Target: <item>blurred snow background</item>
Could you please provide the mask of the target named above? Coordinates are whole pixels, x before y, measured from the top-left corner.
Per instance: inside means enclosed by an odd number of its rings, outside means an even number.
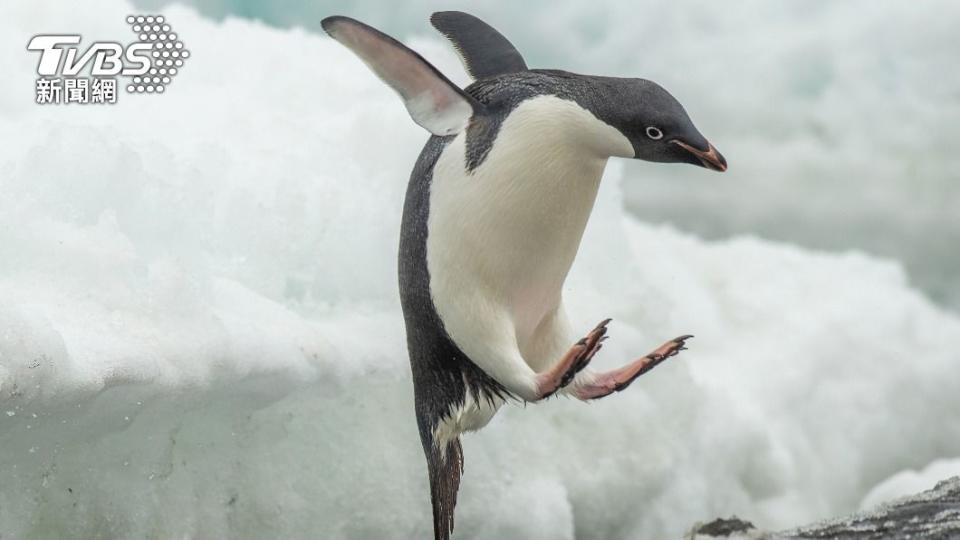
[[[483,17],[513,40],[532,67],[560,68],[584,73],[642,77],[657,81],[678,97],[702,130],[731,162],[727,175],[705,178],[689,168],[629,163],[624,186],[628,208],[646,222],[667,223],[705,238],[716,239],[746,233],[832,251],[855,249],[903,261],[911,280],[937,302],[960,310],[960,156],[953,141],[960,140],[960,34],[960,4],[946,0],[878,4],[869,0],[784,0],[772,3],[759,0],[730,3],[690,0],[679,2],[604,0],[585,2],[574,1],[418,0],[387,2],[379,0],[259,2],[255,0],[182,0],[214,18],[240,16],[282,27],[299,27],[319,32],[319,20],[331,13],[352,15],[403,37],[436,36],[426,19],[433,10],[462,9]],[[168,5],[171,0],[136,0],[144,7]]]
[[[0,12],[0,340],[0,535],[14,537],[420,538],[429,534],[426,476],[417,437],[395,278],[397,227],[407,175],[426,136],[408,118],[396,98],[339,45],[306,29],[283,29],[232,17],[220,22],[175,5],[162,9],[194,55],[163,97],[122,95],[116,107],[43,107],[32,105],[36,58],[24,50],[31,34],[75,30],[89,39],[125,39],[127,13],[144,10],[113,0],[98,0],[73,11],[51,3],[4,3]],[[485,5],[476,10],[509,33],[533,63],[610,74],[636,71],[668,86],[732,163],[723,177],[695,168],[612,162],[567,291],[575,322],[585,329],[612,315],[612,337],[597,363],[613,366],[679,333],[695,333],[690,351],[622,394],[589,406],[565,400],[505,410],[486,430],[465,440],[466,472],[456,527],[460,538],[676,538],[695,521],[735,513],[771,530],[856,509],[866,496],[903,490],[906,469],[938,471],[960,454],[960,320],[936,285],[909,266],[861,252],[885,253],[872,238],[911,250],[956,236],[956,158],[947,151],[957,112],[957,73],[943,67],[955,38],[944,30],[952,5],[926,13],[888,5],[878,13],[818,4],[755,5],[728,13],[705,3],[623,7],[597,2],[590,18],[574,3],[531,13]],[[426,28],[427,2],[386,10],[362,1],[353,11],[319,4],[283,19],[230,4],[202,8],[214,16],[229,11],[277,24],[310,26],[335,8],[385,23],[459,82],[466,82],[455,56]],[[743,229],[817,246],[859,248],[834,255],[748,235],[708,241],[683,230],[717,238]],[[946,243],[920,262],[947,277],[956,254]],[[802,90],[826,62],[830,83]],[[807,65],[809,81],[789,68]],[[623,211],[627,203],[645,222]]]

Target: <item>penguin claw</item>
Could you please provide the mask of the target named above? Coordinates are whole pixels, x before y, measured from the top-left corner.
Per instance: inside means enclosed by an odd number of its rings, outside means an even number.
[[[583,338],[577,341],[564,357],[553,369],[537,376],[537,384],[540,395],[539,400],[546,399],[571,383],[577,374],[585,368],[602,347],[602,342],[608,339],[607,332],[607,325],[613,320],[608,318],[602,321]]]

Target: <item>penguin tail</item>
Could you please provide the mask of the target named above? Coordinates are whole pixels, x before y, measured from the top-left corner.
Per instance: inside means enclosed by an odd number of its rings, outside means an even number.
[[[441,445],[432,444],[427,452],[428,467],[433,515],[435,540],[449,540],[454,527],[454,511],[457,499],[457,495],[463,470],[463,455],[459,436]]]

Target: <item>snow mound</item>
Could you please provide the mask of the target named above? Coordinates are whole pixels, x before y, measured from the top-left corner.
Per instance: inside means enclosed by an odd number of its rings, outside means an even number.
[[[32,34],[67,29],[99,38],[125,39],[127,4],[101,0],[74,11],[10,3],[0,6],[0,64],[7,80],[0,92],[0,407],[0,531],[11,537],[145,537],[318,538],[425,537],[429,532],[426,474],[417,438],[395,274],[399,214],[408,173],[426,135],[407,118],[398,100],[343,48],[326,38],[229,19],[215,24],[179,7],[164,10],[194,55],[163,96],[122,95],[116,107],[43,107],[32,104],[35,59],[23,49]],[[465,439],[466,471],[456,527],[461,538],[677,538],[693,521],[734,513],[771,529],[852,510],[868,488],[897,471],[960,452],[960,393],[956,392],[960,321],[911,289],[900,266],[857,254],[827,255],[749,238],[714,243],[630,219],[621,208],[620,165],[613,163],[566,292],[574,321],[585,329],[612,315],[611,339],[596,363],[613,367],[679,333],[694,333],[691,350],[619,395],[590,406],[566,400],[506,409],[483,433]],[[437,40],[414,44],[448,73],[461,75],[454,55]]]

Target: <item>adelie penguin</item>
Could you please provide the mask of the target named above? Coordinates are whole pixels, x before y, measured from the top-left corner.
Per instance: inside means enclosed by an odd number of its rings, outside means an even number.
[[[453,529],[455,504],[464,463],[459,435],[485,426],[507,399],[537,402],[561,392],[586,402],[626,389],[635,379],[683,349],[688,336],[679,337],[616,370],[598,373],[587,366],[606,340],[608,318],[580,338],[569,325],[562,298],[563,283],[574,260],[609,157],[692,164],[722,172],[728,167],[722,155],[700,134],[679,102],[660,86],[648,80],[581,75],[558,70],[531,69],[505,37],[479,19],[459,11],[433,14],[431,24],[452,41],[474,83],[461,90],[418,54],[379,31],[353,19],[337,16],[322,20],[324,30],[360,57],[374,73],[399,94],[413,120],[432,134],[412,170],[404,204],[399,254],[399,283],[414,385],[416,417],[428,467],[436,539],[448,539]]]

